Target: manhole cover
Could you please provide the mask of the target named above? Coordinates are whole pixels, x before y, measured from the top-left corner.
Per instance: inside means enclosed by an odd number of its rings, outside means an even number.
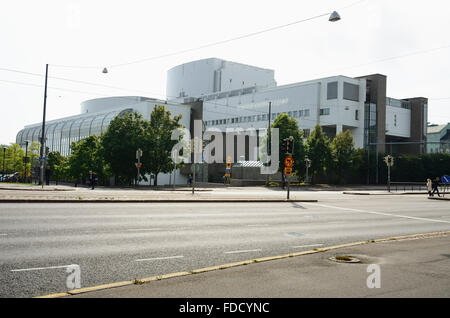
[[[343,256],[337,256],[329,258],[329,260],[336,262],[343,263],[359,263],[361,262],[360,259],[357,258],[352,256],[345,255]]]

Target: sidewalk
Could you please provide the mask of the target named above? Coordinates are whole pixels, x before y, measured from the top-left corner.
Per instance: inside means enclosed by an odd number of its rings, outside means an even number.
[[[86,297],[90,298],[105,297],[136,297],[157,298],[172,297],[239,298],[318,297],[450,297],[450,256],[449,252],[450,232],[441,232],[440,234],[411,236],[394,239],[378,240],[374,243],[366,242],[362,245],[342,246],[328,250],[324,249],[310,251],[301,256],[293,257],[285,256],[281,259],[266,261],[262,259],[257,263],[253,260],[243,264],[235,264],[229,268],[220,267],[156,277],[113,285],[108,288],[91,291],[85,289],[71,291],[74,295],[64,294],[68,297]],[[367,288],[368,277],[374,272],[368,270],[369,264],[378,264],[380,269],[380,288]],[[352,256],[359,259],[361,263],[338,263],[328,259],[337,255]],[[125,285],[121,287],[112,288],[110,287]]]
[[[40,186],[28,185],[22,185],[0,184],[0,202],[19,203],[56,203],[60,202],[71,203],[81,203],[85,202],[92,203],[164,203],[168,202],[172,203],[197,202],[286,202],[286,191],[273,190],[262,187],[234,188],[195,188],[195,193],[192,195],[192,189],[185,187],[160,189],[142,188],[109,188],[99,187],[92,190],[86,187],[52,186],[44,186],[44,190]],[[291,192],[290,201],[295,202],[317,202],[317,200],[309,196],[307,192]]]

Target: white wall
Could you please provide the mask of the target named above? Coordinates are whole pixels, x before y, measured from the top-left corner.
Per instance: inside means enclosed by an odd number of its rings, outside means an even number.
[[[169,70],[167,74],[167,99],[173,100],[179,97],[183,92],[185,97],[199,97],[217,92],[226,91],[248,87],[255,85],[265,87],[275,86],[274,71],[242,64],[226,61],[214,58],[210,58],[186,63],[175,67]]]
[[[411,134],[411,110],[397,107],[387,106],[386,109],[386,135],[393,136],[401,137],[410,138]],[[395,123],[395,117],[396,119],[396,126]]]
[[[285,113],[303,110],[310,110],[310,116],[297,118],[300,128],[313,130],[317,123],[323,126],[336,127],[337,133],[344,128],[350,129],[355,141],[355,147],[363,147],[364,133],[364,118],[365,80],[354,79],[340,76],[264,89],[258,89],[255,93],[207,101],[204,102],[204,110],[203,119],[208,122],[212,120],[263,115],[268,113],[268,103],[272,101],[272,113]],[[224,130],[228,127],[257,128],[267,128],[268,120],[262,120],[249,122],[245,120],[234,124],[228,121],[224,124],[210,126]],[[359,85],[360,102],[345,100],[343,99],[343,82]],[[338,81],[338,99],[327,100],[327,82]],[[320,108],[330,108],[330,115],[319,116]],[[355,120],[355,110],[359,110],[359,120]]]

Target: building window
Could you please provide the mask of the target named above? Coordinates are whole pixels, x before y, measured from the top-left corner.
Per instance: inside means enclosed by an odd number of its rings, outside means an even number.
[[[307,138],[310,136],[310,129],[303,129],[304,136],[302,137]]]
[[[298,112],[296,111],[293,112],[293,117],[296,118],[297,118],[298,114]]]
[[[338,82],[329,82],[327,85],[327,100],[337,99],[338,87]]]
[[[292,111],[288,112],[288,116],[291,117],[292,117],[292,112],[290,112]]]
[[[311,110],[308,109],[304,110],[304,117],[310,117],[310,111]]]
[[[397,127],[397,115],[394,115],[394,127]]]
[[[359,110],[355,110],[355,120],[359,120]]]
[[[298,115],[299,118],[303,117],[303,112],[304,114],[303,110],[299,110]]]
[[[359,101],[359,85],[352,84],[345,82],[344,83],[344,91],[343,98],[347,100],[355,101]]]
[[[321,117],[323,115],[330,115],[330,108],[322,108],[324,109],[320,109],[320,113]]]

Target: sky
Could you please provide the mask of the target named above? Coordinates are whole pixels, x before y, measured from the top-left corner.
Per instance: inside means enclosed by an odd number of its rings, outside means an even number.
[[[388,75],[387,95],[394,98],[429,97],[429,122],[439,124],[450,122],[450,2],[445,0],[420,1],[416,0],[320,0],[316,1],[290,0],[229,0],[225,1],[207,0],[122,1],[104,0],[87,1],[63,0],[16,0],[3,2],[0,14],[0,144],[15,142],[16,135],[24,126],[42,121],[45,64],[49,64],[47,104],[47,120],[79,114],[81,101],[99,97],[136,95],[165,99],[167,70],[177,65],[200,59],[213,57],[275,70],[276,82],[280,85],[337,75],[353,77],[376,73]],[[337,10],[343,20],[331,24],[326,16],[222,44],[178,54],[174,53],[328,13]],[[108,67],[109,73],[102,74],[103,67]],[[96,83],[96,86],[80,82]],[[59,78],[78,81],[66,81]]]

